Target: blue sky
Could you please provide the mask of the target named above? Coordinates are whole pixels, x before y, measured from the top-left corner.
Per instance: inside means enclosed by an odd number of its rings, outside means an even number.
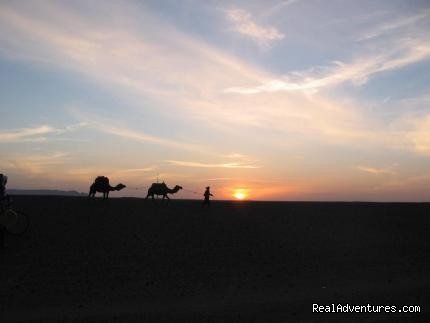
[[[430,6],[428,1],[333,1],[290,0],[278,1],[1,1],[0,8],[0,109],[2,120],[0,127],[1,171],[9,175],[9,187],[73,189],[85,191],[96,175],[108,175],[112,183],[123,182],[130,187],[148,186],[158,177],[172,186],[179,184],[193,191],[199,191],[209,184],[218,198],[230,198],[240,189],[251,199],[296,200],[391,200],[421,201],[430,199]],[[125,189],[116,196],[141,196],[145,191]],[[183,190],[179,197],[199,197]]]

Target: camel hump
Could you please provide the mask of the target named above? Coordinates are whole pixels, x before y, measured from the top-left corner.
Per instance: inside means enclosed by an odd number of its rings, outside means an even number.
[[[98,176],[97,178],[96,176],[95,183],[98,184],[109,185],[109,179],[107,177],[103,176]]]
[[[152,185],[150,186],[157,187],[167,187],[167,186],[164,182],[162,183],[152,183]]]

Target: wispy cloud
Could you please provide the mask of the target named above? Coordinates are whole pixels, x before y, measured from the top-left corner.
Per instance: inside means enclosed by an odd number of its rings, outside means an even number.
[[[157,166],[151,166],[139,168],[119,168],[118,165],[111,166],[104,164],[102,164],[98,166],[82,167],[78,167],[71,165],[64,170],[62,176],[70,180],[77,180],[81,182],[86,183],[92,180],[97,176],[102,175],[107,176],[113,180],[119,180],[127,182],[129,181],[136,182],[137,180],[142,181],[144,175],[147,180],[149,173],[153,173],[157,170]]]
[[[150,172],[154,171],[156,168],[153,166],[149,167],[141,168],[131,168],[122,170],[122,172],[129,173],[135,173]]]
[[[66,69],[95,81],[111,90],[122,98],[129,100],[134,107],[141,108],[143,101],[155,102],[154,106],[146,105],[144,109],[155,114],[174,116],[193,125],[196,120],[204,120],[206,126],[231,132],[254,134],[257,129],[273,135],[270,140],[264,139],[267,144],[284,145],[286,140],[279,139],[285,134],[294,134],[313,141],[363,145],[363,141],[372,142],[396,141],[387,126],[377,122],[361,112],[359,105],[328,97],[321,93],[310,96],[302,92],[318,90],[350,81],[361,85],[375,73],[396,69],[429,57],[430,47],[425,39],[399,39],[399,44],[392,44],[370,56],[359,52],[356,58],[346,62],[337,62],[325,67],[290,73],[283,77],[233,56],[202,41],[191,37],[164,23],[148,11],[129,10],[122,8],[109,12],[117,18],[105,22],[102,14],[80,15],[65,4],[41,3],[35,12],[30,12],[17,3],[12,6],[0,5],[0,47],[3,53],[11,58],[47,64]],[[193,151],[204,151],[203,147],[191,140],[165,137],[161,135],[147,133],[144,129],[132,129],[115,122],[97,122],[95,117],[84,119],[88,126],[110,134],[135,141]],[[248,13],[238,12],[235,20],[247,19],[259,26]],[[253,93],[259,95],[234,95],[234,93]],[[145,22],[142,28],[137,27],[137,21]],[[261,135],[254,140],[263,140]]]
[[[299,2],[299,0],[284,0],[286,1],[281,1],[275,5],[265,10],[262,14],[263,17],[268,17],[273,15],[288,7],[293,4],[297,2]]]
[[[383,183],[377,186],[375,190],[383,190],[381,191],[390,190],[402,190],[405,196],[408,194],[415,193],[414,190],[424,192],[430,187],[430,175],[426,174],[422,174],[420,175],[416,175],[410,176],[403,178],[395,178],[389,181]]]
[[[217,177],[213,178],[210,178],[206,179],[207,181],[224,182],[235,183],[239,182],[254,183],[260,184],[279,183],[283,183],[283,181],[279,179],[272,179],[274,180],[268,179],[269,180],[261,179],[246,179],[234,177]]]
[[[96,120],[89,121],[89,120],[85,123],[89,126],[87,127],[109,134],[134,141],[156,145],[192,151],[203,151],[206,149],[196,144],[190,143],[185,141],[175,140],[152,135],[146,133],[142,131],[134,130],[129,128],[123,127],[119,127],[115,125],[108,121]]]
[[[201,168],[236,168],[249,169],[253,169],[260,168],[260,166],[254,165],[245,164],[232,162],[228,163],[205,163],[189,161],[167,160],[165,161],[169,163],[178,166],[192,167]]]
[[[216,178],[211,178],[205,179],[208,181],[228,181],[233,180],[236,178],[228,177],[214,177]]]
[[[358,37],[358,41],[368,40],[374,38],[393,32],[400,28],[405,28],[411,25],[413,25],[422,20],[430,17],[430,10],[425,11],[411,16],[401,17],[391,21],[383,23],[369,30]]]
[[[160,24],[160,20],[146,12],[128,10],[126,6],[114,10],[110,13],[118,17],[115,21],[145,21],[145,28],[137,28],[133,23],[112,25],[112,21],[106,22],[96,15],[95,21],[90,21],[75,13],[73,9],[60,4],[44,3],[31,14],[20,8],[18,3],[15,7],[0,6],[0,39],[1,43],[0,50],[11,58],[59,66],[73,72],[79,73],[106,86],[115,93],[128,100],[134,105],[139,106],[143,100],[152,99],[164,107],[156,113],[170,115],[179,111],[182,118],[190,118],[221,119],[244,123],[247,119],[239,109],[226,109],[222,97],[222,89],[240,83],[252,84],[263,80],[269,76],[268,72],[245,63],[240,59],[217,49],[204,42],[193,38],[165,24]],[[210,105],[211,109],[203,109],[202,104]]]
[[[107,133],[115,135],[121,137],[142,142],[165,146],[172,147],[189,150],[198,150],[199,146],[191,144],[184,142],[152,136],[140,131],[136,131],[125,128],[120,128],[103,125],[96,125],[96,128]]]
[[[426,155],[430,155],[430,115],[426,115],[421,117],[422,118],[409,121],[412,123],[412,127],[406,134],[407,138],[411,141],[414,150],[420,154]]]
[[[42,6],[37,14],[30,15],[11,8],[0,11],[1,18],[0,23],[10,33],[2,33],[4,47],[14,57],[29,56],[23,58],[33,60],[46,59],[51,64],[57,64],[80,73],[100,82],[127,99],[134,98],[133,104],[139,107],[142,99],[152,99],[164,107],[156,112],[162,114],[174,114],[190,120],[202,119],[213,127],[246,126],[266,127],[291,131],[316,132],[323,124],[325,128],[334,121],[345,114],[336,109],[336,116],[328,112],[322,100],[307,102],[308,98],[301,96],[286,98],[282,95],[268,98],[263,95],[258,98],[232,97],[223,93],[223,89],[231,87],[236,84],[247,84],[252,85],[274,77],[271,73],[255,67],[210,46],[172,29],[165,25],[159,26],[152,16],[145,17],[149,25],[144,31],[128,26],[109,26],[102,23],[94,24],[90,21],[84,21],[66,8],[53,8]],[[176,139],[160,138],[143,132],[107,124],[95,125],[102,131],[139,141],[189,149],[201,149],[192,144],[180,142]],[[44,46],[33,46],[33,42],[26,41],[29,36]],[[306,112],[298,112],[295,106],[308,106]],[[134,20],[135,13],[126,11],[128,20]],[[44,12],[61,19],[45,19]],[[120,18],[126,13],[120,9],[117,13]],[[322,131],[328,135],[338,135],[333,132]],[[164,51],[166,46],[175,50]],[[69,26],[75,26],[72,34]],[[311,113],[315,113],[319,116],[310,117]],[[152,25],[158,25],[157,29],[153,30]],[[82,120],[92,122],[93,118]],[[302,125],[309,124],[309,128]]]
[[[272,42],[281,40],[286,36],[276,28],[272,26],[267,26],[259,24],[256,22],[254,17],[248,12],[242,9],[235,8],[226,10],[226,16],[228,20],[232,23],[233,30],[251,39],[261,46],[267,48]]]
[[[243,159],[248,158],[248,156],[243,154],[237,153],[231,153],[229,154],[223,155],[223,157],[237,159]]]
[[[39,142],[47,140],[47,136],[63,134],[67,132],[73,131],[85,126],[87,124],[81,123],[83,124],[75,124],[67,126],[63,128],[56,128],[48,125],[44,125],[28,128],[24,128],[8,130],[0,131],[0,142],[6,143],[7,142],[18,142],[37,141]],[[59,138],[54,138],[52,139],[56,140]]]
[[[0,142],[11,142],[24,141],[33,140],[47,134],[53,133],[57,130],[47,125],[43,125],[38,127],[28,128],[24,128],[5,131],[0,132]]]
[[[19,154],[7,156],[2,157],[0,160],[2,164],[7,170],[14,171],[19,171],[24,173],[35,174],[40,174],[45,173],[51,171],[52,173],[53,168],[60,167],[64,165],[70,158],[70,154],[63,152],[50,152],[52,153],[40,154]]]
[[[372,167],[366,166],[357,166],[357,169],[363,172],[369,173],[375,175],[394,175],[395,173],[393,167],[379,168]]]
[[[238,86],[225,89],[225,93],[250,94],[255,94],[265,92],[272,93],[282,91],[299,91],[314,92],[321,89],[338,85],[346,82],[350,82],[356,85],[362,85],[366,83],[370,77],[378,73],[398,69],[430,58],[430,42],[426,40],[416,40],[404,39],[398,41],[389,48],[384,49],[384,51],[375,55],[358,57],[350,62],[344,62],[336,61],[330,66],[315,68],[305,71],[297,71],[289,74],[280,79],[269,80],[259,85],[253,86]]]

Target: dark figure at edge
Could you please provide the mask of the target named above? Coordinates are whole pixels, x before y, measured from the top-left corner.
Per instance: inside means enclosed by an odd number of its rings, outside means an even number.
[[[7,177],[6,175],[0,174],[0,215],[3,215],[4,210],[5,212],[4,206],[5,208],[4,203],[8,202],[7,201],[6,191]],[[1,253],[4,246],[5,232],[5,226],[0,221],[0,253]]]

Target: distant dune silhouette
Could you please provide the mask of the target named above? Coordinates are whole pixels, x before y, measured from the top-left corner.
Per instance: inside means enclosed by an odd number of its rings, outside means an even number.
[[[10,195],[41,195],[62,196],[86,196],[87,194],[73,190],[67,191],[61,190],[39,189],[8,189],[7,192]]]

